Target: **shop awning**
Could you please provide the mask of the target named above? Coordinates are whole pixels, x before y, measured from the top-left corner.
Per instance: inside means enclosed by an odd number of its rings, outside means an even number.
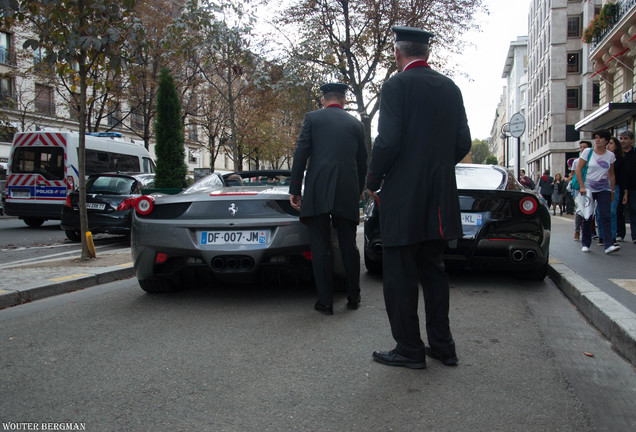
[[[636,103],[618,103],[610,102],[598,108],[598,109],[575,125],[575,129],[579,131],[587,131],[589,132],[601,129],[607,129],[624,121],[636,115]]]

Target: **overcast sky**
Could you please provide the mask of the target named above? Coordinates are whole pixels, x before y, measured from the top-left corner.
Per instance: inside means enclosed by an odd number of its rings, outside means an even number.
[[[456,76],[455,81],[462,91],[471,133],[473,139],[485,139],[489,137],[497,106],[501,97],[505,83],[502,75],[510,42],[516,40],[518,36],[528,35],[528,15],[530,0],[486,0],[491,15],[483,15],[478,18],[483,30],[479,33],[472,33],[467,36],[467,40],[472,40],[475,46],[467,49],[459,61],[460,67],[469,74],[472,82]]]

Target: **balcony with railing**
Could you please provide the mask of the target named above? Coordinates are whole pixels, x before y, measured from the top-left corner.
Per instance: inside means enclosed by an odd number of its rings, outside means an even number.
[[[609,3],[604,5],[604,9],[610,6],[613,10],[613,13],[598,26],[599,28],[596,33],[592,38],[590,45],[591,51],[593,52],[601,45],[605,43],[607,38],[615,33],[620,28],[624,27],[625,22],[629,15],[633,15],[633,11],[636,6],[636,0],[620,0],[615,3]],[[600,17],[597,14],[595,21]],[[603,9],[600,15],[603,15]]]
[[[5,47],[0,47],[0,64],[3,64],[12,66],[16,66],[16,55],[15,51],[12,50]]]

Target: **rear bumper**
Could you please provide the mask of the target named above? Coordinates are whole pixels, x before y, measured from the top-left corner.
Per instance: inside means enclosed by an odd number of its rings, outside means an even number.
[[[130,211],[120,211],[109,214],[94,214],[88,213],[88,230],[94,234],[98,233],[127,234],[131,233]],[[61,228],[64,230],[80,230],[80,218],[78,212],[64,206],[61,212]]]
[[[65,205],[54,203],[50,204],[32,203],[26,203],[14,202],[10,199],[6,199],[4,206],[6,214],[12,216],[17,216],[23,218],[28,217],[48,219],[59,220],[61,217],[61,212]]]

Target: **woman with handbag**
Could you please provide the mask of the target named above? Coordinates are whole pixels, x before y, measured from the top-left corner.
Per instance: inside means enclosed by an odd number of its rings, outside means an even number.
[[[576,199],[579,194],[579,185],[577,181],[576,174],[576,168],[579,160],[577,157],[572,164],[572,169],[570,177],[571,177],[569,187],[570,185],[570,192],[572,196],[573,205],[575,208]],[[575,227],[574,240],[576,241],[580,240],[580,233],[582,222],[582,217],[578,211],[574,210],[575,220]],[[592,143],[586,140],[582,140],[579,142],[580,154],[582,154],[585,149],[592,148]]]
[[[615,192],[615,185],[614,164],[616,159],[615,154],[605,149],[611,137],[609,130],[600,130],[593,133],[595,144],[594,148],[584,150],[581,154],[576,167],[576,178],[583,180],[579,182],[581,199],[587,202],[583,211],[593,209],[584,213],[582,224],[582,252],[589,252],[591,243],[591,220],[593,213],[594,201],[599,209],[600,222],[604,233],[611,233],[610,209]],[[613,245],[611,235],[606,235],[604,239],[605,254],[611,254],[620,248]]]

